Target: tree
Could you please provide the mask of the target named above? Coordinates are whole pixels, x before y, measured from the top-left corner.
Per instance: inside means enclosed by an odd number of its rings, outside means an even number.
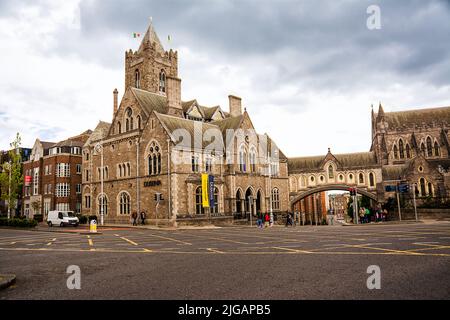
[[[40,214],[41,204],[39,200],[36,200],[31,203],[31,206],[33,210],[34,214]]]
[[[19,133],[17,133],[16,137],[12,143],[10,143],[11,150],[8,153],[9,161],[5,162],[1,164],[0,181],[0,186],[1,192],[0,199],[8,201],[9,207],[9,212],[11,212],[11,209],[16,208],[18,196],[22,188],[23,182],[23,178],[21,161],[22,157],[20,149],[21,143],[21,138]]]

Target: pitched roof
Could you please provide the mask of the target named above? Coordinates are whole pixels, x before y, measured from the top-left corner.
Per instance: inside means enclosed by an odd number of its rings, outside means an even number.
[[[47,149],[51,147],[56,143],[54,142],[52,142],[40,141],[41,145],[42,145],[43,149]]]
[[[211,120],[213,115],[214,115],[217,110],[221,108],[218,106],[210,107],[206,107],[202,106],[201,108],[203,109],[204,116],[206,120]]]
[[[186,130],[191,138],[191,147],[195,147],[195,137],[199,137],[201,139],[203,148],[209,145],[211,143],[203,139],[205,131],[211,129],[217,129],[219,128],[215,125],[208,123],[186,119],[174,116],[159,113],[155,113],[160,120],[163,125],[170,136],[173,142],[178,143],[179,137],[174,135],[174,132],[178,129],[182,129]],[[223,145],[223,140],[218,142]]]
[[[338,166],[345,168],[356,168],[360,167],[373,166],[377,165],[376,157],[374,152],[361,152],[359,153],[333,154],[338,162]],[[322,170],[322,163],[326,156],[321,155],[319,156],[302,157],[292,158],[288,158],[288,168],[290,172],[298,171],[317,170]]]
[[[238,129],[242,121],[244,115],[240,115],[236,117],[230,117],[220,120],[212,121],[211,124],[218,126],[221,131],[223,135],[226,134],[226,130],[228,129],[232,129],[234,130]]]
[[[403,111],[393,112],[385,112],[384,117],[386,122],[388,122],[389,128],[395,128],[403,126],[411,126],[416,125],[420,126],[423,122],[428,125],[432,125],[434,121],[434,123],[439,124],[446,123],[450,124],[450,107],[441,107],[437,108],[433,108],[414,110]]]
[[[383,166],[382,171],[383,180],[386,181],[390,180],[394,180],[403,179],[404,175],[407,170],[407,166],[405,165],[391,165],[387,166]]]
[[[165,96],[132,87],[131,86],[131,90],[140,105],[148,115],[155,111],[159,113],[167,113],[167,99]]]
[[[138,50],[140,53],[143,49],[144,43],[150,42],[151,43],[155,43],[156,45],[156,50],[160,52],[160,53],[164,53],[165,51],[157,35],[151,22],[150,23],[145,34],[143,39]]]
[[[97,141],[102,139],[106,137],[110,128],[111,124],[111,123],[106,122],[102,121],[99,121],[99,122],[94,130],[86,142],[85,145],[87,145],[93,142],[93,141]]]

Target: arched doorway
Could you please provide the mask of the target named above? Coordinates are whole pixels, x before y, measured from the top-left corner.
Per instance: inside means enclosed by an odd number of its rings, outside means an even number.
[[[236,217],[238,218],[242,218],[243,214],[243,201],[242,194],[240,189],[238,189],[236,193],[236,199],[235,197],[236,205]]]
[[[250,215],[254,212],[254,204],[255,198],[253,194],[252,190],[250,187],[246,190],[245,197],[245,217],[248,219],[250,219]]]
[[[261,212],[262,208],[262,197],[261,190],[258,190],[257,194],[256,203],[256,212],[257,214]]]

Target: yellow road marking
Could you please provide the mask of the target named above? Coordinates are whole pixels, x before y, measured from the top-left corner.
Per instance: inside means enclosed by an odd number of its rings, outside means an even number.
[[[310,253],[310,251],[308,251],[296,249],[281,247],[273,247],[271,248],[282,250],[288,251],[294,253]]]
[[[119,237],[122,239],[128,242],[133,245],[137,246],[139,245],[135,242],[124,237]]]
[[[56,248],[52,249],[48,248],[0,248],[0,250],[5,251],[42,251],[71,252],[75,252],[118,253],[156,253],[179,254],[211,254],[211,252],[203,251],[162,251],[140,250],[126,250],[104,249],[68,249]],[[297,254],[317,254],[340,255],[405,255],[404,253],[400,254],[395,252],[327,252],[320,252],[302,251],[298,250]],[[276,252],[258,251],[260,252],[223,252],[223,254],[236,255],[278,255],[291,254],[294,252],[288,252],[284,251]],[[450,257],[450,254],[430,254],[424,253],[417,255],[424,256]],[[414,254],[409,254],[412,256]]]
[[[224,252],[217,250],[213,248],[207,248],[207,250],[215,253],[223,254]]]
[[[160,235],[149,234],[149,236],[155,237],[163,239],[172,241],[185,244],[186,245],[192,245],[192,243],[187,242],[180,240],[175,239],[167,237],[159,236]]]
[[[346,247],[362,248],[367,249],[379,250],[384,251],[396,253],[400,254],[411,255],[423,255],[420,253],[416,253],[411,251],[397,250],[383,248],[373,247],[365,245],[347,245]]]
[[[93,243],[92,238],[91,240],[89,235],[86,237],[88,238],[88,242],[90,246],[93,246]]]
[[[450,248],[450,246],[441,245],[439,246],[435,246],[424,248],[415,249],[405,250],[410,252],[415,251],[420,251],[433,250],[442,249],[446,249]]]

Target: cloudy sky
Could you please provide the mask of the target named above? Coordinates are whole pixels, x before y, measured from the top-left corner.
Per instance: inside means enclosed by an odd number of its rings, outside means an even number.
[[[377,107],[380,100],[386,111],[450,105],[450,1],[364,1],[360,0],[328,1],[147,1],[97,1],[93,0],[33,1],[0,0],[0,150],[8,147],[16,132],[21,132],[24,146],[31,147],[37,137],[47,141],[57,141],[95,127],[99,120],[112,121],[112,90],[117,87],[122,96],[124,89],[124,53],[128,48],[137,49],[140,43],[130,35],[134,32],[145,32],[150,15],[164,47],[179,50],[179,75],[182,79],[182,100],[195,98],[203,105],[220,105],[228,111],[227,95],[240,95],[259,133],[267,132],[288,156],[324,154],[329,146],[335,153],[365,151],[370,149],[370,118],[371,104]],[[367,7],[374,4],[381,9],[381,30],[367,29]],[[173,39],[168,44],[167,35]]]

